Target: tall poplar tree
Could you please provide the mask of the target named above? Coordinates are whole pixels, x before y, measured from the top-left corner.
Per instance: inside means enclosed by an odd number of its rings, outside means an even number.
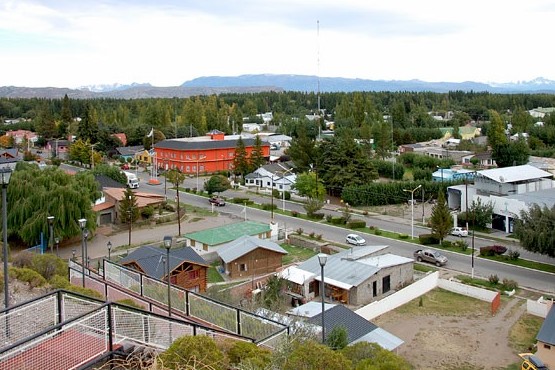
[[[442,241],[448,235],[450,231],[453,226],[453,218],[446,203],[444,193],[444,189],[441,189],[438,195],[437,204],[433,207],[430,221],[433,234],[434,234]]]

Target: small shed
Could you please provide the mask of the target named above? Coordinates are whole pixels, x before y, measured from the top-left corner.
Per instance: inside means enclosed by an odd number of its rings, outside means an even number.
[[[280,246],[276,243],[268,239],[263,239],[253,236],[244,235],[233,241],[220,246],[217,253],[224,267],[226,273],[232,278],[239,278],[247,276],[254,276],[274,272],[282,266],[282,257],[288,253]]]
[[[195,292],[205,292],[207,287],[207,272],[209,265],[195,250],[189,247],[170,249],[169,256],[169,265],[171,281],[172,284]],[[152,246],[145,246],[135,250],[119,262],[124,266],[134,269],[148,276],[160,280],[167,281],[167,272],[166,259],[167,253],[166,249]]]

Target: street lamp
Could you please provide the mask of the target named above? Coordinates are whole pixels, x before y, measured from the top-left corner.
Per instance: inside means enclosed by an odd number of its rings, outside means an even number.
[[[323,253],[319,253],[318,256],[319,263],[321,267],[321,302],[322,306],[321,319],[322,325],[321,323],[322,329],[322,343],[325,343],[325,318],[324,320],[325,312],[325,307],[324,300],[325,296],[324,279],[324,267],[326,264],[328,255],[327,255]]]
[[[129,194],[128,201],[129,199],[127,212],[128,218],[128,245],[131,246],[131,237],[132,217],[132,198]]]
[[[7,226],[7,187],[9,183],[11,174],[12,172],[10,168],[6,167],[0,169],[0,176],[2,188],[2,218],[3,226],[2,224],[3,242],[3,256],[4,278],[4,290],[5,308],[9,308],[9,289],[8,256],[8,246],[7,235],[8,231]]]
[[[88,248],[87,243],[88,241],[89,231],[90,230],[86,229],[84,231],[84,244],[85,258],[87,270],[89,267],[89,265],[90,259],[88,255]]]
[[[108,255],[108,259],[111,260],[111,253],[112,245],[111,241],[108,241],[107,243]]]
[[[81,240],[82,258],[82,286],[85,287],[85,246],[84,242],[85,238],[85,229],[87,220],[83,218],[78,220],[79,225],[81,229],[82,236]]]
[[[170,250],[172,242],[172,237],[170,236],[166,236],[163,238],[163,242],[166,249],[166,258],[167,262],[166,266],[167,270],[168,292],[168,315],[171,316],[171,288],[170,267]]]
[[[58,250],[59,246],[59,243],[60,241],[58,237],[57,236],[54,240],[54,241],[56,248],[56,256],[59,256]]]
[[[49,245],[51,249],[51,253],[53,253],[53,247],[54,249],[53,240],[53,225],[55,217],[53,216],[48,216],[47,219],[49,230]]]
[[[414,239],[414,192],[419,189],[420,189],[422,185],[420,184],[419,186],[412,190],[403,189],[403,191],[412,193],[411,194],[411,239]]]
[[[285,212],[285,174],[292,171],[293,169],[294,168],[289,168],[291,169],[285,170],[282,173],[282,211]]]

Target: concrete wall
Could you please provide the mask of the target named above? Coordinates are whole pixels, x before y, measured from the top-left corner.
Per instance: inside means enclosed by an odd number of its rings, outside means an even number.
[[[376,298],[373,294],[373,282],[376,281],[377,290],[376,295],[378,297],[382,296],[383,292],[383,278],[390,275],[390,291],[397,290],[406,285],[411,283],[413,279],[413,263],[408,263],[403,265],[382,269],[375,275],[366,281],[351,289],[350,300],[350,304],[356,305],[363,304],[366,302],[370,302]]]
[[[393,294],[378,301],[375,301],[355,311],[358,314],[368,320],[371,320],[416,298],[437,287],[439,276],[439,272],[436,271],[417,281]]]
[[[543,297],[541,297],[536,301],[528,299],[527,302],[527,313],[544,318],[546,317],[550,307],[549,303],[551,302],[543,299]]]

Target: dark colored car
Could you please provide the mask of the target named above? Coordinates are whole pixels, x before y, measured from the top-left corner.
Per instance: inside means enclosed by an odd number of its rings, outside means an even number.
[[[209,203],[214,204],[216,206],[225,206],[225,201],[222,199],[218,197],[214,196],[214,197],[209,198]]]

